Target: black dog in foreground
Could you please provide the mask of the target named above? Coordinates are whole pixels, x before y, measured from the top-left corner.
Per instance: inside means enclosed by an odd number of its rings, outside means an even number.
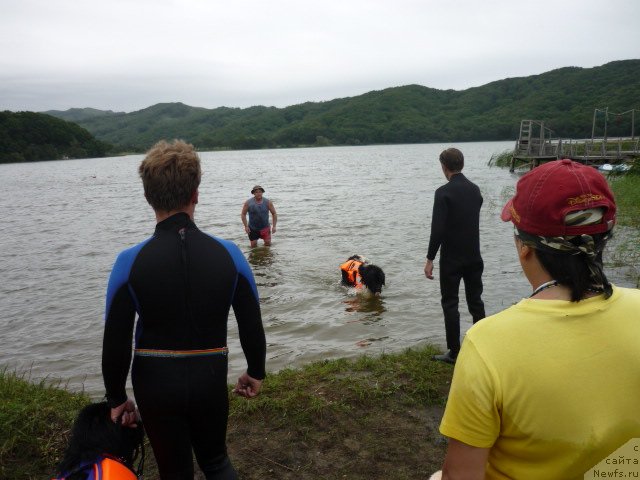
[[[144,461],[144,451],[143,446],[144,430],[140,422],[136,428],[124,427],[119,423],[115,423],[111,420],[109,407],[105,401],[88,405],[81,410],[73,425],[68,446],[63,458],[58,467],[56,479],[77,480],[110,480],[115,478],[119,480],[136,480],[141,472]],[[134,468],[134,462],[139,455],[140,459],[137,474]]]
[[[381,268],[368,262],[365,257],[358,255],[352,255],[340,267],[342,275],[342,284],[348,286],[357,288],[365,288],[375,295],[379,296],[385,283],[385,274]]]

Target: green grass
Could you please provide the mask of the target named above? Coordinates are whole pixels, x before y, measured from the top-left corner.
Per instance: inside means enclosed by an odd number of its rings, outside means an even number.
[[[513,155],[513,150],[506,150],[500,153],[494,153],[491,157],[488,163],[488,167],[493,167],[510,168],[511,162]]]
[[[618,209],[618,220],[619,224],[636,228],[640,228],[640,162],[636,161],[631,170],[624,174],[620,175],[609,175],[608,179],[615,196]]]
[[[375,357],[364,356],[354,360],[343,359],[317,362],[298,369],[287,369],[268,377],[261,396],[250,401],[238,398],[232,399],[228,433],[230,455],[242,478],[325,479],[426,478],[441,465],[445,447],[437,429],[446,400],[452,371],[452,367],[430,360],[436,349],[427,346]]]
[[[429,359],[436,351],[432,348],[411,349],[399,354],[384,354],[378,357],[363,356],[355,360],[340,359],[317,362],[305,366],[300,369],[286,369],[270,376],[263,389],[263,394],[249,403],[235,396],[231,404],[230,416],[240,416],[256,410],[267,410],[276,416],[281,415],[299,422],[307,422],[317,414],[347,412],[355,408],[371,408],[390,399],[397,401],[399,405],[433,404],[442,401],[442,386],[438,380],[442,380],[443,369],[441,365]]]
[[[52,473],[60,457],[66,436],[79,409],[89,401],[88,397],[82,394],[74,394],[43,381],[35,383],[30,382],[28,376],[2,370],[0,374],[0,478],[8,480],[15,479],[45,478]]]
[[[619,175],[609,175],[608,179],[616,199],[617,209],[617,222],[619,226],[625,226],[636,230],[640,229],[640,162],[636,161],[632,169],[625,174]],[[629,269],[629,275],[635,280],[636,288],[640,288],[640,253],[635,236],[623,237],[612,256],[612,260],[620,266],[634,267]]]
[[[250,400],[231,395],[228,436],[229,454],[242,479],[325,479],[426,478],[442,464],[445,446],[437,430],[448,391],[453,368],[430,359],[437,350],[430,345],[394,354],[315,362],[298,369],[287,369],[268,375],[260,397]],[[62,454],[73,420],[80,408],[91,400],[85,395],[71,393],[44,381],[31,382],[27,376],[0,370],[0,478],[8,480],[49,478]],[[145,479],[157,479],[157,470],[151,449],[147,448]]]

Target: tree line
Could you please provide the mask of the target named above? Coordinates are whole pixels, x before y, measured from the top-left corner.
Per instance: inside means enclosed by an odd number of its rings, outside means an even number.
[[[76,124],[59,119],[45,114],[32,112],[18,112],[2,111],[0,115],[0,163],[34,161],[78,158],[101,157],[111,150],[111,145],[97,139],[85,129]]]
[[[309,102],[284,108],[257,106],[243,109],[224,107],[213,109],[192,107],[179,103],[158,104],[136,112],[124,113],[105,112],[104,116],[90,110],[85,118],[77,111],[75,120],[98,138],[126,150],[146,150],[160,138],[183,138],[202,150],[293,147],[300,146],[348,145],[506,140],[518,138],[520,119],[542,120],[559,136],[567,138],[584,138],[590,136],[594,109],[608,107],[611,112],[621,112],[640,107],[640,60],[625,60],[591,68],[567,67],[528,77],[506,79],[461,91],[433,89],[417,85],[390,88],[353,97],[321,102]],[[611,118],[608,133],[612,135],[630,133],[630,116],[623,118]]]
[[[130,113],[75,108],[65,111],[50,111],[45,113],[78,124],[92,134],[100,145],[112,144],[115,152],[143,152],[160,139],[180,138],[193,144],[200,150],[274,148],[308,146],[390,144],[505,140],[515,140],[518,136],[521,119],[542,120],[560,138],[587,138],[591,136],[594,110],[608,108],[607,131],[608,136],[627,136],[640,134],[640,118],[635,119],[635,133],[631,128],[631,114],[614,115],[634,109],[640,112],[640,60],[623,60],[591,68],[567,67],[532,76],[506,79],[460,91],[434,89],[418,85],[410,85],[369,92],[359,96],[336,99],[324,102],[309,102],[282,108],[259,106],[244,108],[221,107],[213,109],[188,106],[181,103],[163,103]],[[605,119],[601,114],[596,118],[595,135],[603,136]],[[8,140],[0,132],[0,146]]]

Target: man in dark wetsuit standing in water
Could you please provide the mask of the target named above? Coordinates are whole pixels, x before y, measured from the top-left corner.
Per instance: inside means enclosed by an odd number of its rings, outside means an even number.
[[[449,182],[436,190],[432,216],[431,231],[426,263],[424,268],[425,276],[429,279],[433,279],[433,261],[440,248],[440,278],[441,304],[443,309],[448,353],[436,355],[432,359],[454,364],[460,349],[460,317],[458,308],[460,280],[464,280],[466,301],[474,323],[485,317],[484,303],[481,298],[483,287],[482,281],[483,263],[480,252],[479,231],[479,213],[483,200],[479,188],[461,173],[464,166],[464,158],[461,150],[450,148],[441,153],[439,158],[443,173]]]
[[[251,247],[256,247],[259,239],[263,239],[265,246],[271,246],[271,235],[276,233],[277,215],[274,205],[270,200],[263,196],[265,190],[259,185],[255,185],[251,191],[252,197],[247,200],[243,205],[241,213],[241,217],[245,230],[248,235]],[[269,223],[269,213],[271,213],[273,221],[271,227]],[[247,223],[247,212],[250,220]]]
[[[226,435],[228,411],[227,368],[227,324],[229,309],[233,307],[248,368],[239,378],[234,392],[248,398],[258,395],[265,375],[266,344],[257,291],[252,272],[244,256],[235,244],[209,235],[199,230],[193,221],[201,176],[200,161],[192,146],[181,141],[170,144],[162,141],[151,149],[139,167],[146,199],[154,210],[157,222],[153,237],[120,253],[112,270],[108,286],[102,361],[103,376],[112,419],[130,425],[136,422],[135,405],[127,396],[125,388],[132,355],[132,341],[136,313],[135,346],[133,352],[132,381],[135,398],[158,465],[161,479],[194,479],[192,451],[207,480],[230,480],[238,478],[226,452]]]

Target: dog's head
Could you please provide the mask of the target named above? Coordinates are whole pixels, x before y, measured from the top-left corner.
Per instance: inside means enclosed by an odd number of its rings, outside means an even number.
[[[385,284],[385,275],[382,269],[376,265],[368,264],[364,264],[359,267],[359,272],[363,285],[369,289],[374,295],[380,295],[382,288]]]
[[[120,459],[127,467],[132,467],[137,450],[142,443],[144,436],[144,429],[140,423],[137,428],[122,427],[120,423],[115,423],[111,420],[109,407],[105,401],[100,403],[89,404],[80,411],[73,425],[68,446],[63,458],[58,467],[58,473],[62,474],[72,471],[84,462],[92,462],[102,455],[107,454]]]

